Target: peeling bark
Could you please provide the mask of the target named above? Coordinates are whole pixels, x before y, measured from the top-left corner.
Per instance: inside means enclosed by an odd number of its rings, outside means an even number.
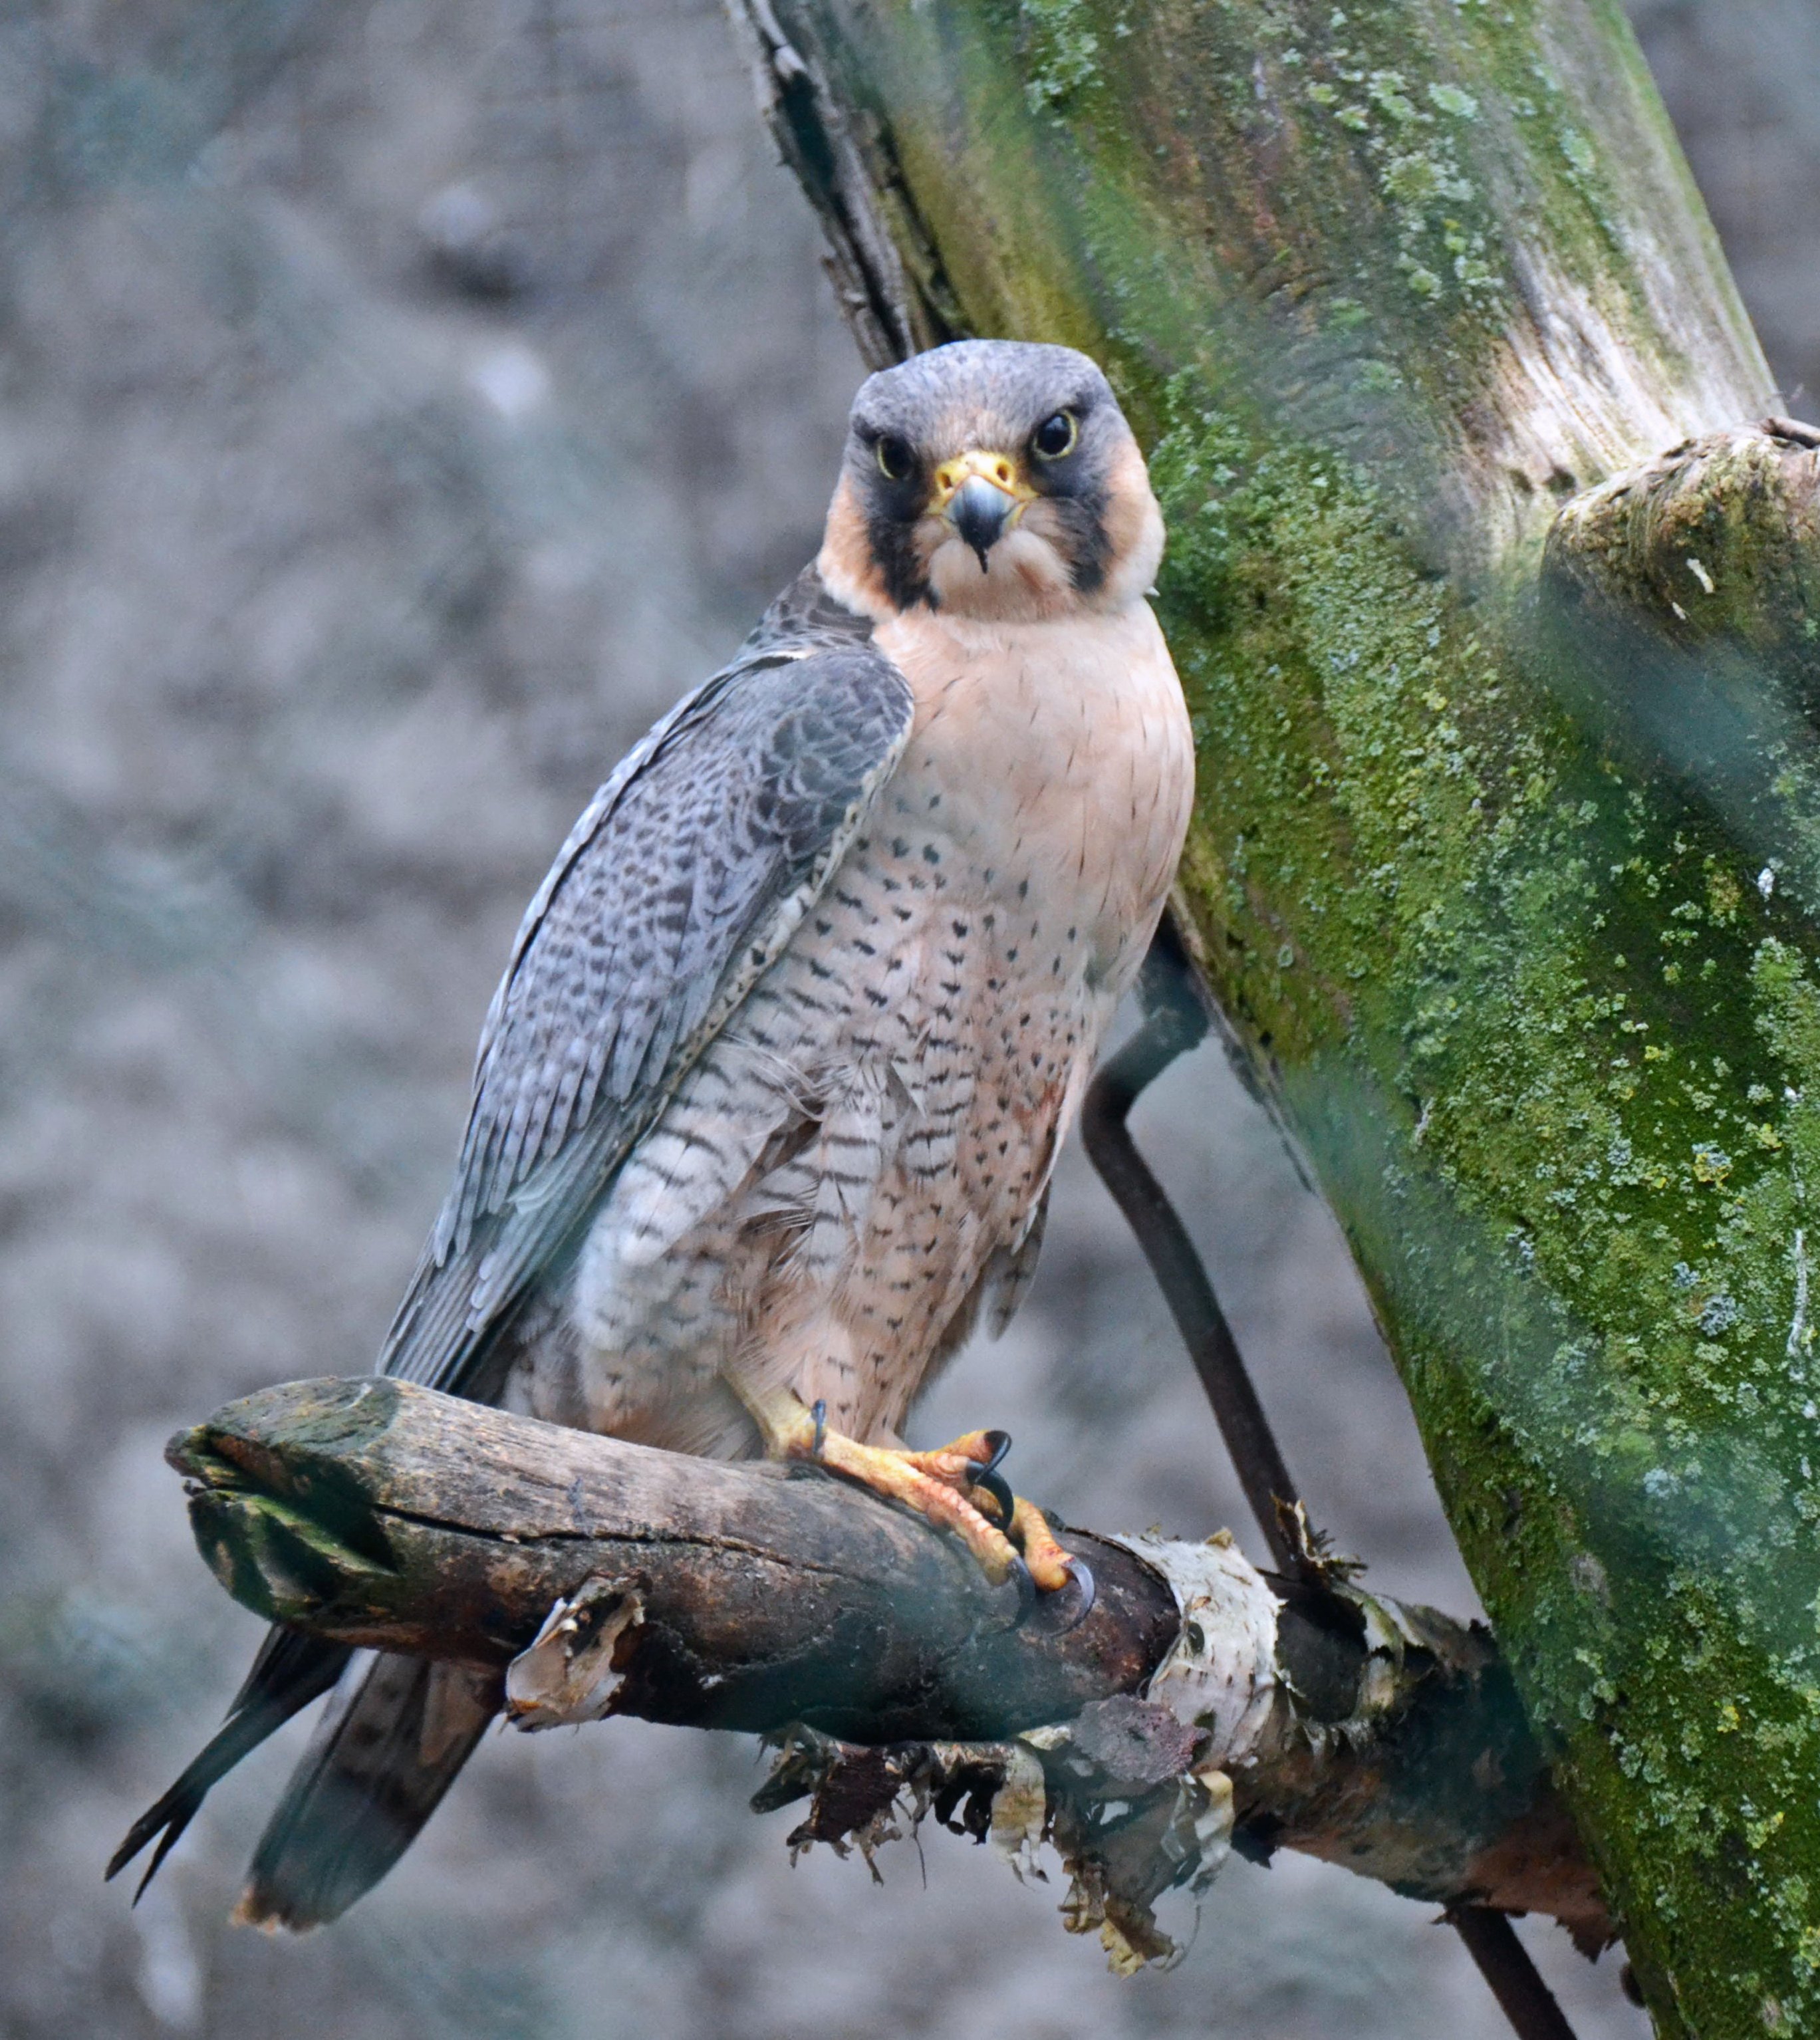
[[[1200,1547],[1059,1532],[1094,1568],[1095,1604],[1071,1627],[1066,1597],[1028,1612],[922,1521],[813,1470],[706,1462],[534,1422],[407,1384],[372,1380],[300,1383],[242,1399],[172,1442],[200,1549],[229,1592],[265,1617],[351,1644],[409,1651],[501,1673],[508,1712],[531,1729],[615,1715],[781,1737],[783,1753],[761,1806],[812,1798],[794,1841],[876,1845],[901,1802],[997,1833],[1011,1857],[1047,1830],[1075,1878],[1070,1924],[1098,1930],[1123,1966],[1167,1953],[1149,1908],[1164,1889],[1212,1874],[1229,1842],[1256,1855],[1285,1846],[1318,1855],[1427,1901],[1553,1913],[1590,1947],[1610,1937],[1592,1870],[1559,1806],[1506,1671],[1484,1632],[1371,1596],[1337,1573],[1319,1585],[1266,1579],[1224,1539]]]
[[[1172,535],[1159,604],[1195,718],[1198,805],[1182,874],[1181,925],[1243,1055],[1346,1230],[1410,1395],[1448,1513],[1537,1733],[1600,1868],[1659,2030],[1714,2039],[1820,2030],[1820,1484],[1807,1183],[1820,1181],[1820,775],[1814,738],[1812,435],[1773,420],[1770,380],[1631,35],[1612,0],[1332,6],[1326,0],[775,0],[774,36],[817,82],[782,148],[799,166],[820,106],[847,140],[843,171],[900,249],[900,330],[1067,340],[1101,357],[1145,440]]]

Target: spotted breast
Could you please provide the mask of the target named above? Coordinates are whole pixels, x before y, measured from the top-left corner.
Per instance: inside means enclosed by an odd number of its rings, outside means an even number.
[[[592,1226],[563,1310],[528,1348],[515,1399],[546,1416],[680,1449],[732,1456],[757,1449],[754,1429],[723,1378],[729,1372],[826,1403],[830,1424],[865,1441],[891,1439],[916,1394],[985,1310],[1002,1324],[1028,1277],[1051,1170],[1106,1028],[1148,945],[1180,851],[1192,790],[1192,755],[1182,698],[1154,616],[1142,602],[1090,620],[986,622],[927,610],[881,624],[875,641],[911,683],[916,721],[903,759],[811,915],[630,1159]]]

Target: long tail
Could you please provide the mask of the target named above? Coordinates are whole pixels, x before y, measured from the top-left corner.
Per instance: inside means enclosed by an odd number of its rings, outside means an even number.
[[[333,1701],[262,1836],[235,1916],[238,1920],[303,1932],[336,1918],[384,1876],[425,1825],[501,1704],[499,1676],[399,1655],[361,1652],[343,1675]]]
[[[156,1838],[157,1848],[135,1893],[135,1904],[201,1806],[208,1791],[227,1772],[299,1711],[334,1684],[352,1655],[348,1648],[280,1627],[270,1631],[221,1728],[168,1791],[136,1821],[108,1864],[105,1877],[111,1880]]]

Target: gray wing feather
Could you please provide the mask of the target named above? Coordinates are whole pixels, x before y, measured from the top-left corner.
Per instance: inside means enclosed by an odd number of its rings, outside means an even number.
[[[381,1357],[383,1372],[454,1390],[472,1383],[489,1342],[541,1273],[561,1255],[687,1069],[725,1025],[819,895],[908,742],[914,703],[897,668],[862,641],[802,653],[749,657],[684,699],[629,755],[584,811],[526,914],[482,1034],[471,1114],[455,1182]]]

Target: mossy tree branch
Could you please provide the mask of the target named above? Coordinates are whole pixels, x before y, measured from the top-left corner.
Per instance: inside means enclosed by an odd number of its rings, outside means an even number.
[[[1308,1850],[1430,1901],[1550,1912],[1593,1947],[1610,1932],[1591,1869],[1557,1800],[1506,1673],[1483,1631],[1369,1596],[1347,1581],[1267,1582],[1232,1549],[1061,1533],[1096,1574],[1094,1606],[1073,1624],[1065,1597],[1029,1611],[923,1523],[817,1471],[708,1463],[550,1425],[388,1380],[299,1383],[244,1399],[173,1441],[169,1457],[188,1479],[198,1547],[234,1597],[267,1618],[352,1645],[405,1650],[500,1673],[508,1711],[532,1728],[618,1714],[699,1726],[794,1732],[763,1804],[813,1798],[799,1839],[871,1844],[901,1792],[951,1806],[964,1798],[1019,1846],[1048,1825],[1077,1879],[1073,1924],[1099,1927],[1121,1962],[1167,1953],[1148,1908],[1167,1886],[1210,1874],[1227,1846]]]
[[[1609,1890],[1660,2030],[1710,2038],[1820,2027],[1820,1484],[1807,1184],[1820,1179],[1820,786],[1814,757],[1814,541],[1803,431],[1751,428],[1774,405],[1768,374],[1616,0],[748,0],[734,13],[770,23],[769,62],[801,67],[784,152],[800,164],[824,104],[847,142],[844,169],[899,252],[900,329],[1066,339],[1101,356],[1148,442],[1174,537],[1160,602],[1199,737],[1199,807],[1182,873],[1182,926],[1238,1039],[1346,1229],[1410,1394],[1455,1532]]]

